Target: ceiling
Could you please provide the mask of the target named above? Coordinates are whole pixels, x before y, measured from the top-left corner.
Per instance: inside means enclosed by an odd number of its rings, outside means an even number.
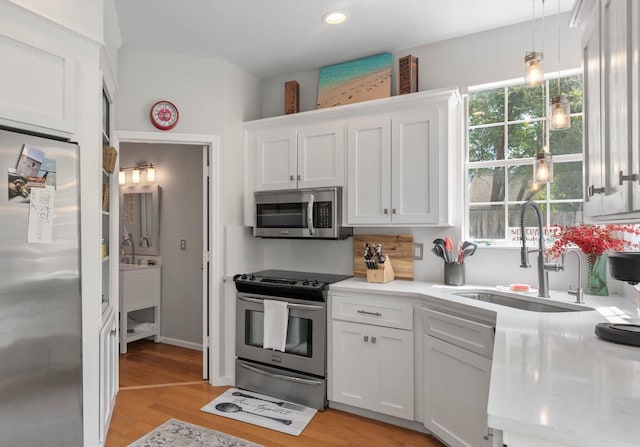
[[[532,20],[532,16],[541,17],[543,0],[115,0],[124,49],[222,58],[262,79],[306,71],[387,51],[393,52],[499,27]],[[571,10],[575,0],[545,0],[545,16]],[[348,22],[332,27],[321,22],[322,16],[333,9],[348,13]]]

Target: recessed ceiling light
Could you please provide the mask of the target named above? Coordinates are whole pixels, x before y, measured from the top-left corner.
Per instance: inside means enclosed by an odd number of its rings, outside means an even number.
[[[338,11],[334,12],[331,12],[326,14],[322,17],[322,21],[327,24],[334,25],[340,24],[346,21],[347,17],[346,13],[342,12],[336,12]]]

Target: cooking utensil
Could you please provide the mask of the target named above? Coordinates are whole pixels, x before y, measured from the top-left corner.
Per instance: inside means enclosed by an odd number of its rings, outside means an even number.
[[[434,245],[433,249],[432,247],[432,252],[443,259],[445,259],[445,255],[444,251],[443,246],[439,245]]]
[[[303,406],[287,402],[278,401],[274,401],[258,397],[245,394],[241,392],[236,391],[232,393],[233,396],[242,397],[263,401],[272,403],[280,407],[296,411],[304,411],[305,407]]]
[[[216,404],[215,408],[222,412],[233,413],[242,412],[256,416],[266,418],[282,423],[286,425],[291,425],[292,421],[287,419],[282,419],[278,418],[251,412],[244,410],[238,405],[234,403],[228,402],[224,402]]]
[[[465,256],[472,256],[475,252],[477,248],[477,244],[467,241],[465,241],[462,246],[462,249],[465,254]]]
[[[445,247],[448,259],[448,262],[454,262],[454,256],[453,252],[454,248],[452,240],[450,237],[446,237],[445,240]]]
[[[436,254],[441,253],[439,252],[443,253],[440,255],[444,260],[446,263],[450,262],[446,250],[446,244],[445,240],[440,238],[437,238],[433,240],[434,246],[434,250],[437,250]]]

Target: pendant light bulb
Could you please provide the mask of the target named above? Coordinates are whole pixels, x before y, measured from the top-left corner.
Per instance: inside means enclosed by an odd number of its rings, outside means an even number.
[[[550,130],[562,130],[569,129],[571,124],[570,109],[568,98],[566,94],[560,94],[551,98],[550,115]]]
[[[544,76],[543,65],[543,52],[527,52],[525,58],[525,82],[531,87],[539,85],[542,81]]]
[[[544,151],[536,154],[536,157],[534,165],[534,183],[540,185],[540,184],[551,183],[553,182],[553,162],[551,153]]]

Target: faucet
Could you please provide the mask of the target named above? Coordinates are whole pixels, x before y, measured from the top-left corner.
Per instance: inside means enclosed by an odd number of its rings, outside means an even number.
[[[577,248],[570,248],[563,252],[562,257],[562,262],[564,266],[564,258],[566,253],[573,252],[575,253],[578,259],[578,282],[576,290],[572,290],[570,285],[568,292],[569,294],[576,295],[576,303],[580,304],[584,304],[583,294],[583,290],[581,286],[582,281],[581,272],[582,272],[580,252]]]
[[[139,244],[140,247],[150,247],[150,243],[148,238],[143,236],[144,237],[141,237]]]
[[[123,240],[120,245],[121,253],[123,255],[124,255],[124,251],[123,246],[128,245],[131,247],[131,259],[130,263],[135,265],[135,245],[130,235],[123,239]]]
[[[522,205],[520,219],[520,225],[522,245],[521,248],[521,268],[530,268],[531,266],[528,261],[528,255],[532,252],[538,252],[537,264],[539,288],[538,289],[538,297],[550,298],[549,291],[549,284],[548,271],[560,271],[565,268],[557,263],[550,264],[546,263],[545,249],[544,244],[544,237],[541,211],[538,205],[530,199]],[[526,238],[524,229],[525,223],[525,213],[530,206],[535,210],[539,229],[538,245],[538,249],[528,249],[526,245]]]

